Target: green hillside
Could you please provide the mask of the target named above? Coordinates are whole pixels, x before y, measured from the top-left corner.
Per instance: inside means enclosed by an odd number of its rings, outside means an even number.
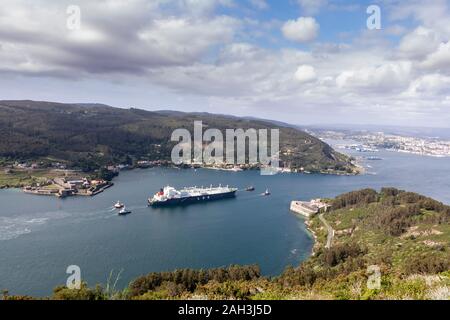
[[[194,121],[203,120],[204,127],[221,129],[245,129],[280,128],[281,159],[292,168],[303,168],[312,172],[323,171],[349,173],[354,172],[355,168],[346,156],[336,152],[328,145],[304,132],[285,126],[280,127],[272,123],[227,116],[212,115],[207,113],[153,112],[136,109],[123,109],[110,107],[105,105],[85,104],[65,104],[49,102],[23,101],[0,101],[0,165],[17,160],[58,160],[66,162],[69,167],[91,171],[108,164],[130,163],[141,160],[169,160],[174,143],[170,142],[171,133],[178,128],[185,128],[193,132]]]

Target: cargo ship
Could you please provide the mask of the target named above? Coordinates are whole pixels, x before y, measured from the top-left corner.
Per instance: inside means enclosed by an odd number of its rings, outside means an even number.
[[[177,190],[172,187],[168,186],[163,188],[152,197],[148,199],[148,204],[153,207],[164,206],[168,206],[189,204],[197,202],[203,202],[235,197],[238,189],[227,186],[225,187],[220,186],[216,187],[211,186],[208,188],[202,188],[194,187]]]

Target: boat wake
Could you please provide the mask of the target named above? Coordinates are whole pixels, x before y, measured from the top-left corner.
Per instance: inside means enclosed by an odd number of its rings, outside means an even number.
[[[11,240],[16,238],[22,235],[30,233],[38,227],[47,224],[49,220],[54,219],[60,219],[64,218],[68,216],[68,214],[61,212],[47,212],[45,213],[41,213],[33,214],[33,216],[28,215],[9,217],[0,217],[0,241]]]
[[[118,210],[114,208],[109,207],[102,210],[92,211],[88,213],[57,211],[36,213],[32,215],[18,215],[10,217],[0,217],[0,241],[3,241],[15,239],[23,235],[33,232],[46,225],[51,221],[73,217],[76,220],[70,219],[71,222],[79,221],[105,219],[116,217]],[[142,207],[136,206],[129,209],[136,210],[144,209],[147,207],[140,206]]]

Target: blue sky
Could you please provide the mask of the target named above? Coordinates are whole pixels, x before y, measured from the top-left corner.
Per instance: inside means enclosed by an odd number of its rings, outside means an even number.
[[[202,111],[269,118],[299,124],[328,124],[339,123],[409,125],[448,127],[450,122],[450,8],[447,0],[420,1],[379,0],[369,1],[317,0],[289,0],[283,1],[261,0],[69,0],[56,1],[2,0],[0,17],[0,99],[28,99],[67,102],[97,102],[119,107],[136,107],[150,110],[169,109],[184,111]],[[367,30],[368,5],[378,5],[381,11],[381,30]],[[80,11],[79,28],[68,24],[73,17],[66,9],[75,4]]]

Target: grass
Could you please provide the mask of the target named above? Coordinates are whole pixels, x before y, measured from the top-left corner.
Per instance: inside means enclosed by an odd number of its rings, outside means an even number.
[[[57,177],[62,177],[66,174],[62,171],[58,171],[50,169],[13,169],[10,173],[6,173],[4,169],[0,168],[0,188],[19,188],[30,185],[38,183],[45,183],[47,180],[56,178]],[[71,175],[78,175],[75,173],[71,173]]]
[[[46,180],[46,176],[39,173],[24,171],[15,171],[10,173],[0,172],[0,188],[10,187],[17,188],[34,183]]]

